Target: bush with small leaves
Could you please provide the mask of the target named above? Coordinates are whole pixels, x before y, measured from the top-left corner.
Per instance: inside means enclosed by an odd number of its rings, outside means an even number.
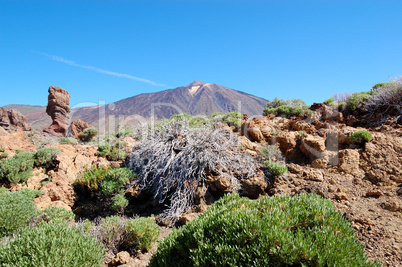
[[[104,178],[101,183],[100,186],[102,192],[105,196],[109,197],[115,194],[121,190],[124,185],[125,184],[126,184],[130,181],[134,180],[137,176],[133,171],[127,168],[118,168],[116,169],[109,169],[105,174]]]
[[[150,250],[156,241],[159,235],[159,231],[154,219],[149,217],[145,218],[127,219],[123,217],[115,216],[109,216],[111,217],[102,218],[96,226],[90,226],[94,228],[91,231],[103,244],[109,250],[115,253],[123,249],[133,252]]]
[[[104,249],[101,243],[93,237],[82,233],[76,227],[66,227],[62,225],[54,224],[47,224],[36,227],[30,227],[21,232],[18,237],[10,240],[4,245],[0,247],[0,265],[5,266],[52,266],[56,267],[60,266],[102,266],[104,257]]]
[[[106,158],[110,161],[114,161],[125,160],[127,156],[127,152],[115,146],[110,151],[106,156]]]
[[[372,97],[366,102],[364,106],[368,111],[370,115],[381,114],[385,119],[390,116],[393,116],[402,114],[402,76],[396,79],[391,79],[391,82],[385,83],[376,84],[371,91]]]
[[[0,160],[3,159],[4,159],[8,158],[8,154],[7,153],[4,153],[0,154]]]
[[[349,140],[355,143],[362,144],[363,144],[371,140],[372,138],[372,134],[365,130],[361,130],[354,132],[349,138]]]
[[[281,151],[280,150],[276,145],[269,145],[261,150],[261,157],[263,160],[278,161],[284,161],[284,158]]]
[[[59,149],[52,147],[45,147],[47,148],[42,148],[40,149],[34,154],[35,166],[39,166],[44,167],[47,169],[52,169],[56,167],[58,163],[56,159],[56,156],[61,152]]]
[[[159,231],[154,219],[149,217],[145,218],[146,217],[142,217],[135,219],[128,219],[125,224],[124,228],[126,232],[126,242],[132,245],[135,245],[138,250],[145,251],[150,250],[157,240],[159,236]]]
[[[284,164],[271,161],[265,161],[264,164],[269,170],[273,175],[278,176],[285,174],[288,170],[286,166]]]
[[[112,202],[110,207],[111,207],[112,210],[117,211],[122,211],[127,207],[129,203],[128,199],[124,196],[124,191],[118,194],[117,194],[111,198]]]
[[[364,103],[371,97],[371,93],[369,92],[362,92],[358,93],[353,93],[350,97],[346,102],[348,108],[352,111],[356,110],[358,108]]]
[[[84,129],[83,132],[82,132],[78,134],[78,138],[82,141],[86,142],[90,141],[94,137],[97,135],[98,135],[98,130],[95,128],[86,128],[88,129]]]
[[[98,146],[98,150],[95,153],[95,155],[103,157],[107,157],[106,156],[109,152],[110,154],[111,146],[109,143],[100,143],[96,146]]]
[[[164,266],[308,266],[380,266],[379,262],[369,262],[362,246],[358,242],[353,229],[348,221],[338,212],[330,201],[314,194],[293,196],[262,197],[254,201],[233,194],[225,196],[216,202],[203,214],[180,228],[173,230],[159,245],[157,252],[151,259],[149,267]]]
[[[13,183],[26,182],[31,176],[34,164],[34,154],[29,152],[20,152],[15,155],[11,158],[7,159],[0,159],[0,179],[6,179],[10,182]]]
[[[265,116],[269,114],[280,115],[291,116],[306,115],[310,115],[311,111],[307,105],[306,106],[305,102],[299,99],[287,100],[285,101],[281,99],[275,98],[274,100],[267,103],[267,107],[264,109],[263,114]]]
[[[103,167],[92,166],[91,168],[83,173],[81,173],[73,184],[73,185],[76,189],[80,191],[97,190],[100,184],[104,178],[108,169],[109,168]]]
[[[332,97],[328,99],[323,102],[324,104],[329,105],[334,105],[335,103],[334,99]]]
[[[5,152],[5,148],[4,147],[0,147],[0,152]]]
[[[75,218],[75,216],[73,212],[63,207],[57,207],[51,206],[44,209],[42,215],[40,216],[42,219],[42,224],[46,223],[49,224],[57,224],[67,226],[73,223]]]
[[[58,143],[61,144],[77,144],[78,141],[74,138],[70,137],[62,137],[58,139]]]
[[[33,200],[35,197],[40,195],[42,191],[28,189],[24,189],[17,192],[10,192],[3,190],[0,194],[0,238],[4,237],[17,232],[21,228],[26,227],[29,220],[41,213],[35,207]]]

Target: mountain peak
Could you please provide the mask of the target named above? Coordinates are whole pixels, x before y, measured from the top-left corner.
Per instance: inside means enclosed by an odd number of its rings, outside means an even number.
[[[205,83],[199,80],[200,81],[195,81],[188,85],[188,87],[199,86],[205,85]]]

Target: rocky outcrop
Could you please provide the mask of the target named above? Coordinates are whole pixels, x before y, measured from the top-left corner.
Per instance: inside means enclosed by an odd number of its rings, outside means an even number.
[[[5,130],[10,132],[19,131],[28,131],[32,130],[31,126],[30,126],[26,117],[19,111],[15,109],[12,109],[6,110],[0,107],[0,127],[1,127]]]
[[[0,136],[0,147],[5,149],[8,153],[13,152],[13,153],[17,150],[19,150],[31,152],[36,152],[36,146],[31,143],[28,139],[26,134],[22,131],[18,131],[20,132],[11,133],[7,135],[3,136]]]
[[[81,120],[74,120],[71,124],[68,131],[70,136],[74,137],[74,138],[78,139],[78,134],[82,132],[84,130],[88,128],[93,128],[93,126]]]
[[[50,86],[48,92],[49,92],[48,101],[46,112],[52,119],[52,124],[47,128],[42,130],[58,137],[62,137],[66,136],[68,129],[70,117],[70,113],[69,102],[70,94],[65,90],[59,87]]]

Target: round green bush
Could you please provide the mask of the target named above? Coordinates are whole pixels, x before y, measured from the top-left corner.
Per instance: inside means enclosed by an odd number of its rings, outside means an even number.
[[[56,224],[47,224],[36,227],[32,227],[24,229],[17,238],[11,240],[4,245],[0,247],[0,266],[50,266],[54,267],[61,266],[103,266],[104,250],[102,244],[93,237],[82,233],[76,227],[66,227]]]
[[[279,176],[285,174],[288,170],[286,166],[284,164],[271,161],[266,161],[265,160],[264,165],[268,167],[270,172],[274,175]]]
[[[57,165],[55,161],[56,161],[56,156],[61,152],[59,149],[52,147],[45,147],[47,148],[42,148],[37,151],[34,155],[35,165],[38,166],[43,166],[47,168],[55,167]]]
[[[355,132],[349,137],[349,140],[356,143],[363,144],[371,140],[372,138],[372,134],[365,130],[360,130]]]
[[[178,229],[173,230],[169,236],[160,243],[157,253],[151,259],[150,266],[297,266],[380,266],[379,263],[368,262],[363,248],[357,241],[350,223],[336,210],[330,201],[313,194],[308,195],[264,197],[254,201],[233,194],[225,196],[211,206],[204,214]]]
[[[8,192],[3,189],[0,195],[0,239],[11,234],[16,232],[21,228],[26,226],[28,221],[35,216],[41,213],[36,209],[32,200],[41,193],[40,191],[28,189],[24,189],[18,192]]]
[[[10,182],[13,183],[26,182],[30,177],[33,169],[34,163],[34,154],[29,152],[19,152],[11,158],[7,159],[0,159],[0,179],[6,179]]]

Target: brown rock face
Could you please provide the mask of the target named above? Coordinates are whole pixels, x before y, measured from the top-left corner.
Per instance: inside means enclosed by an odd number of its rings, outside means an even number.
[[[70,94],[65,90],[59,87],[50,86],[48,92],[49,92],[48,101],[46,112],[52,119],[52,124],[47,128],[42,131],[44,131],[54,135],[58,137],[62,137],[66,136],[69,124],[70,117],[70,113],[69,102]]]
[[[32,130],[32,129],[28,122],[27,118],[19,111],[15,109],[11,109],[7,110],[0,108],[0,127],[7,131],[28,131]]]
[[[77,139],[78,139],[78,134],[82,132],[84,130],[88,128],[92,128],[93,126],[81,120],[74,120],[71,124],[69,128],[69,134],[73,137]]]

